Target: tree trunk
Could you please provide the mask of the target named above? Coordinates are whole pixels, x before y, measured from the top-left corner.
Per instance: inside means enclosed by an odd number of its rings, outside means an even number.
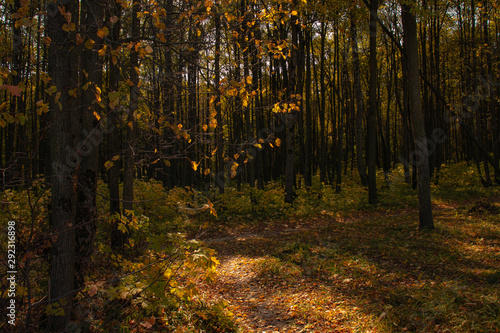
[[[122,153],[121,144],[121,132],[119,124],[119,116],[117,107],[113,108],[108,104],[108,121],[114,130],[108,133],[109,157],[110,161],[114,156],[118,156]],[[120,197],[119,186],[120,160],[116,160],[109,170],[109,179],[108,184],[110,199],[110,215],[120,215]],[[117,218],[111,222],[111,248],[118,253],[122,253],[124,249],[124,245],[126,236],[118,227],[120,220]],[[118,92],[119,88],[119,81],[120,69],[118,66],[118,59],[112,56],[109,62],[108,82],[109,92]],[[119,20],[112,26],[110,40],[117,42],[120,36],[121,26],[121,5],[117,2],[113,7],[114,11],[110,15],[116,15]]]
[[[96,97],[95,91],[102,88],[102,59],[98,54],[98,50],[102,48],[103,42],[97,35],[98,26],[96,20],[100,22],[104,16],[104,6],[94,0],[89,0],[82,3],[82,17],[85,21],[86,35],[96,41],[92,49],[85,48],[82,53],[82,64],[81,81],[84,85],[88,81],[93,83],[94,87],[83,92],[80,116],[80,125],[82,148],[82,161],[78,173],[77,199],[76,206],[76,238],[77,248],[76,253],[77,287],[83,286],[85,270],[92,252],[96,229],[97,210],[96,203],[98,160],[98,154],[103,135],[98,126],[98,121],[95,114],[101,114],[100,102]]]
[[[134,176],[135,152],[137,125],[134,114],[137,110],[138,106],[140,91],[138,86],[139,82],[139,77],[136,69],[139,65],[138,56],[138,52],[132,49],[130,53],[130,67],[129,71],[130,75],[130,80],[132,84],[130,88],[130,102],[127,120],[126,133],[126,143],[124,167],[123,194],[123,207],[124,215],[130,218],[132,217],[128,212],[133,210],[134,192],[133,188]],[[140,10],[140,1],[134,1],[132,13],[132,41],[137,42],[140,31],[138,14]]]
[[[419,225],[420,229],[434,229],[432,211],[430,183],[429,158],[420,91],[419,68],[418,42],[417,37],[417,27],[415,15],[411,13],[410,6],[402,4],[404,36],[404,43],[408,64],[408,81],[410,108],[410,113],[414,135],[415,149],[414,155],[417,168],[417,186],[419,205]]]
[[[370,204],[374,204],[378,203],[376,176],[376,159],[377,141],[376,143],[377,127],[376,118],[378,105],[377,96],[377,20],[378,0],[371,0],[370,5],[370,34],[369,43],[370,47],[369,70],[370,74],[369,81],[369,105],[367,117],[367,138],[368,179],[369,201]]]
[[[351,12],[351,39],[353,63],[353,77],[356,105],[356,127],[355,131],[356,143],[356,156],[357,168],[360,176],[361,182],[363,186],[368,186],[368,183],[364,158],[364,138],[363,127],[364,109],[363,96],[361,87],[360,66],[356,20],[354,12]]]
[[[297,115],[297,111],[291,110],[286,113],[286,160],[285,183],[285,203],[292,203],[295,197],[294,185],[295,181],[295,172],[294,168],[295,158],[294,134]],[[299,39],[299,29],[298,18],[295,14],[291,16],[292,28],[292,33],[291,56],[288,65],[288,84],[287,91],[290,102],[297,104],[296,90],[297,88],[297,69],[299,53],[298,51],[299,47],[298,43]]]
[[[70,320],[73,293],[75,288],[75,209],[76,199],[74,178],[76,169],[81,162],[80,155],[74,150],[75,144],[76,130],[75,126],[78,122],[78,102],[69,95],[69,90],[78,87],[78,49],[73,45],[74,33],[67,33],[60,28],[67,22],[62,13],[71,13],[74,20],[71,22],[77,24],[79,1],[69,0],[64,7],[59,7],[54,3],[48,3],[47,30],[47,35],[51,40],[49,51],[49,66],[48,71],[54,85],[61,94],[58,102],[53,94],[50,102],[49,121],[51,127],[49,133],[49,142],[52,173],[50,178],[52,190],[51,195],[51,213],[52,233],[56,238],[52,248],[50,275],[49,299],[55,307],[59,307],[64,311],[62,315],[49,315],[48,330],[52,332],[59,332],[65,329]]]

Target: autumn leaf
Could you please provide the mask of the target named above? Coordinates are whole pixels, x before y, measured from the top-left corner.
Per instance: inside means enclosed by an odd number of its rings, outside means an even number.
[[[107,46],[108,45],[104,45],[103,48],[98,51],[98,55],[102,57],[103,56],[106,54]]]
[[[108,35],[109,33],[109,31],[107,27],[103,27],[103,28],[98,29],[97,33],[98,34],[96,35],[102,39]]]
[[[199,165],[201,162],[201,161],[197,163],[194,161],[190,161],[193,169],[195,171],[197,171],[197,169]]]
[[[96,295],[98,291],[98,289],[96,285],[94,284],[90,286],[88,293],[89,296],[92,297]]]
[[[113,168],[114,163],[111,161],[106,161],[104,165],[104,167],[107,169],[105,170],[109,170],[112,166]]]
[[[147,329],[148,329],[152,328],[155,323],[155,317],[150,317],[152,318],[145,319],[144,322],[141,323],[141,325]]]
[[[2,85],[0,88],[6,89],[7,90],[13,95],[19,97],[21,97],[22,88],[18,87],[20,86],[8,85]]]
[[[164,34],[160,33],[156,33],[158,34],[156,35],[158,38],[162,43],[166,43],[167,41]]]
[[[85,43],[85,47],[88,49],[92,49],[94,44],[95,44],[95,41],[91,39],[88,39]]]

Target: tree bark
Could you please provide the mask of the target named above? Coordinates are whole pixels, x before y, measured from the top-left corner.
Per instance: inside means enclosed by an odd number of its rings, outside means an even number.
[[[369,203],[374,204],[378,203],[377,187],[376,180],[376,158],[377,144],[376,140],[377,130],[377,125],[376,118],[378,105],[377,96],[377,20],[378,0],[371,0],[370,5],[370,30],[369,47],[370,51],[369,66],[369,71],[370,75],[369,80],[369,106],[367,116],[367,137],[368,181]]]
[[[50,177],[51,187],[51,213],[52,233],[56,239],[52,249],[50,277],[49,299],[55,307],[63,309],[63,315],[50,315],[48,319],[48,331],[59,332],[65,329],[70,320],[73,293],[75,288],[75,210],[76,198],[74,177],[76,169],[81,161],[80,156],[75,149],[76,130],[75,126],[78,122],[78,101],[69,95],[69,89],[78,87],[78,48],[73,46],[74,34],[65,32],[60,28],[67,22],[62,13],[72,13],[72,23],[77,23],[79,4],[77,0],[69,0],[61,11],[55,3],[48,3],[47,30],[47,35],[51,40],[49,51],[49,66],[48,71],[54,85],[60,93],[60,99],[56,101],[56,93],[52,94],[50,102],[49,121],[51,125],[49,133],[49,143],[52,172]]]
[[[414,135],[415,149],[414,155],[417,166],[417,186],[419,205],[419,229],[434,229],[432,211],[430,183],[429,158],[423,111],[420,91],[419,68],[418,42],[417,37],[417,27],[415,15],[411,13],[411,9],[409,5],[402,4],[402,12],[404,35],[404,45],[406,52],[408,64],[408,81],[410,108],[410,113]]]
[[[363,127],[364,109],[363,96],[361,86],[360,67],[359,52],[357,34],[357,30],[355,13],[351,11],[351,39],[353,63],[353,77],[356,105],[356,127],[355,131],[356,143],[356,156],[357,168],[360,176],[361,182],[363,186],[368,186],[368,182],[364,157],[364,138]]]
[[[93,246],[96,230],[96,224],[97,214],[96,201],[98,166],[98,154],[103,134],[98,127],[99,123],[95,115],[101,114],[100,95],[97,99],[95,92],[102,88],[102,59],[98,54],[98,50],[102,48],[103,42],[97,35],[97,31],[104,16],[104,4],[91,0],[82,2],[82,17],[85,21],[86,36],[97,42],[91,49],[85,48],[82,53],[82,69],[80,76],[82,84],[92,82],[94,87],[83,92],[80,115],[80,127],[82,147],[82,161],[78,173],[76,212],[76,242],[77,246],[76,255],[77,287],[83,286],[85,270],[93,250]]]

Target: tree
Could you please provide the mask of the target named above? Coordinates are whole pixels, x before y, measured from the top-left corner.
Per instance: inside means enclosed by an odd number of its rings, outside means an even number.
[[[79,48],[74,47],[75,32],[63,31],[62,26],[70,27],[77,24],[79,2],[75,0],[69,0],[65,5],[58,8],[56,3],[48,3],[47,30],[47,36],[50,40],[49,53],[49,74],[51,78],[52,90],[49,113],[51,125],[49,135],[50,159],[52,168],[50,178],[52,194],[51,203],[51,216],[52,232],[56,238],[52,251],[50,274],[51,287],[49,293],[49,299],[54,305],[56,301],[63,314],[52,314],[49,318],[49,331],[59,332],[64,330],[70,319],[70,312],[75,285],[75,215],[76,203],[75,182],[75,168],[80,164],[80,155],[75,151],[79,108],[77,98],[73,98],[70,94],[70,90],[78,87],[78,78]]]
[[[364,186],[368,186],[368,182],[366,172],[366,168],[364,160],[364,138],[363,129],[364,107],[360,74],[360,66],[358,42],[356,19],[356,15],[353,10],[351,13],[351,40],[353,64],[353,78],[356,106],[356,126],[355,130],[356,146],[356,158],[358,171],[360,176],[362,185]]]
[[[378,203],[377,187],[376,180],[377,136],[377,123],[376,121],[378,105],[377,90],[377,13],[379,4],[377,0],[371,0],[370,5],[370,32],[369,43],[370,47],[369,68],[369,105],[367,115],[367,142],[368,178],[369,202],[370,204],[374,204]]]
[[[417,36],[417,26],[415,16],[410,5],[402,4],[402,16],[404,32],[404,44],[408,65],[408,82],[410,110],[415,148],[414,156],[419,156],[416,160],[417,166],[417,186],[419,205],[419,229],[433,229],[434,227],[432,212],[430,185],[429,158],[427,140],[424,122],[424,117],[422,107],[420,88],[418,43]]]

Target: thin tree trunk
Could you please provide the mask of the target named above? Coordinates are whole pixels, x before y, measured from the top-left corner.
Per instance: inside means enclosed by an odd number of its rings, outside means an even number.
[[[357,34],[357,30],[355,13],[351,11],[351,39],[353,63],[353,77],[356,105],[356,128],[355,132],[356,140],[356,156],[357,168],[360,176],[361,182],[363,186],[368,186],[365,162],[364,157],[364,134],[363,127],[364,109],[363,96],[361,86],[360,67],[359,52]]]
[[[286,160],[285,183],[285,203],[292,203],[295,197],[294,185],[295,175],[294,163],[295,161],[295,153],[294,138],[295,126],[297,115],[295,110],[290,110],[286,115]],[[299,29],[298,18],[295,14],[291,16],[292,28],[291,58],[288,64],[288,96],[291,102],[297,103],[297,99],[295,95],[297,87],[297,68],[299,57],[298,51],[299,47],[298,43],[299,39]]]
[[[378,0],[371,0],[370,5],[370,38],[369,43],[370,47],[369,70],[370,74],[369,83],[369,105],[367,117],[367,132],[368,177],[369,203],[374,204],[378,203],[376,176],[376,150],[377,141],[376,143],[377,128],[376,117],[378,105],[377,96],[377,20]]]
[[[134,191],[133,187],[134,177],[135,155],[136,138],[137,124],[135,120],[135,112],[137,112],[140,92],[138,85],[139,83],[139,77],[136,69],[139,65],[138,54],[133,48],[130,53],[130,67],[129,72],[131,84],[130,91],[130,101],[129,110],[126,127],[126,141],[124,165],[123,192],[123,212],[126,217],[131,218],[131,214],[128,213],[133,211]],[[140,33],[139,20],[137,15],[140,11],[140,1],[134,1],[132,12],[132,41],[137,42]]]

